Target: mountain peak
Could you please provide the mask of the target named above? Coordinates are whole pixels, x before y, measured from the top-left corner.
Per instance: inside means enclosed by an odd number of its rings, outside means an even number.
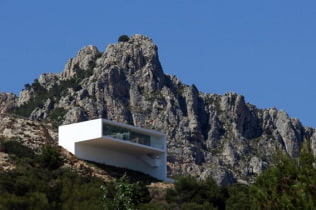
[[[86,46],[80,50],[79,51],[75,57],[70,59],[66,64],[64,70],[61,75],[62,75],[62,79],[68,79],[73,77],[81,69],[85,70],[91,68],[91,66],[93,66],[95,61],[98,56],[99,58],[101,54],[97,48],[98,47],[96,47],[92,45],[87,45],[89,46]]]
[[[18,99],[6,94],[0,95],[0,112],[7,112],[15,108],[15,113],[37,121],[49,121],[55,126],[92,119],[103,118],[161,131],[168,136],[168,165],[170,174],[190,174],[204,178],[211,176],[216,180],[218,184],[224,185],[239,180],[243,182],[251,180],[271,163],[273,154],[280,149],[296,158],[304,142],[316,153],[316,130],[309,128],[305,128],[298,120],[292,119],[283,111],[275,109],[259,109],[245,101],[244,97],[235,93],[227,93],[222,95],[199,92],[194,85],[190,86],[184,84],[174,76],[165,75],[160,64],[157,47],[149,37],[137,34],[115,44],[108,45],[105,52],[101,52],[94,46],[87,46],[80,50],[75,57],[68,61],[63,72],[59,74],[43,74],[30,85],[25,86]]]

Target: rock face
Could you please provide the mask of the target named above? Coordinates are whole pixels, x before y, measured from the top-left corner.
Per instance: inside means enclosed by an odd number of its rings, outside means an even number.
[[[44,144],[51,142],[57,142],[57,133],[53,130],[51,126],[47,125],[31,120],[20,118],[13,116],[0,114],[0,137],[7,139],[14,139],[19,141],[26,146],[30,147],[36,152],[38,152]]]
[[[17,100],[17,98],[14,94],[10,93],[0,93],[0,114],[6,113],[11,111],[15,108]]]
[[[174,76],[164,74],[158,56],[157,46],[148,37],[141,35],[133,35],[129,41],[109,45],[105,52],[101,53],[95,46],[88,46],[79,51],[76,57],[69,60],[65,67],[64,71],[59,74],[43,74],[37,81],[21,93],[19,98],[5,99],[0,94],[0,111],[7,112],[16,106],[21,107],[32,107],[37,100],[36,107],[28,114],[29,118],[36,121],[47,120],[57,120],[61,125],[100,117],[164,132],[168,137],[168,169],[170,174],[190,174],[206,178],[210,176],[216,180],[218,184],[225,185],[238,181],[243,182],[251,182],[254,176],[259,174],[270,164],[274,152],[280,149],[295,157],[299,154],[301,146],[304,142],[310,142],[310,146],[316,155],[316,131],[311,128],[304,128],[297,119],[292,119],[284,112],[273,108],[265,109],[258,109],[253,105],[246,103],[243,96],[233,93],[227,93],[222,95],[202,93],[194,85],[189,86],[182,83]],[[11,103],[7,101],[17,101]]]

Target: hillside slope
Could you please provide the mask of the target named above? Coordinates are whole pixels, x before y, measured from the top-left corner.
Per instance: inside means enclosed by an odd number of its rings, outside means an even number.
[[[170,175],[181,174],[191,174],[204,178],[210,176],[214,178],[218,184],[224,185],[238,181],[243,182],[249,182],[271,163],[272,157],[276,150],[283,150],[294,158],[298,155],[302,144],[306,142],[316,155],[316,133],[314,129],[303,127],[298,119],[291,119],[286,112],[275,108],[259,109],[245,101],[244,97],[235,93],[228,93],[221,95],[201,92],[193,85],[184,84],[174,76],[165,74],[159,61],[157,47],[148,37],[141,35],[133,35],[128,41],[109,45],[105,52],[100,52],[95,46],[87,46],[80,50],[76,56],[68,61],[64,70],[58,74],[43,74],[30,85],[26,85],[18,97],[8,93],[0,93],[0,113],[14,113],[28,118],[34,121],[50,122],[55,129],[58,125],[98,118],[105,118],[142,127],[153,129],[166,133],[168,137],[168,170]],[[1,119],[0,126],[5,126],[6,122]]]

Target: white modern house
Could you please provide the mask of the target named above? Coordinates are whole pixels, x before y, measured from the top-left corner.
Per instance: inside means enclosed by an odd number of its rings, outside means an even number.
[[[119,167],[126,168],[141,172],[152,176],[160,180],[167,180],[166,153],[166,135],[157,131],[141,128],[113,121],[102,119],[93,120],[77,123],[67,125],[59,126],[59,145],[65,148],[79,158],[82,159]]]

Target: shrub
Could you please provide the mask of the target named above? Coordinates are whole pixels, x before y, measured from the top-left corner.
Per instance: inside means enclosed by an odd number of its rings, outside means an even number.
[[[27,83],[27,84],[24,85],[25,89],[28,90],[31,88],[31,85]]]
[[[53,110],[49,113],[49,117],[53,125],[53,126],[57,128],[60,124],[61,125],[64,119],[64,116],[67,112],[64,108],[60,107],[61,108],[57,108]]]
[[[226,204],[225,209],[228,210],[243,209],[248,210],[246,209],[251,209],[250,203],[250,199],[249,186],[247,185],[236,183],[227,187],[228,192],[228,196],[229,196],[225,203]]]
[[[42,151],[42,152],[39,157],[39,162],[42,167],[47,168],[53,170],[58,168],[63,165],[63,161],[61,157],[60,156],[59,149],[55,146],[49,145],[45,145]]]
[[[118,38],[118,42],[128,42],[129,41],[129,37],[126,35],[122,35]]]
[[[316,170],[314,167],[315,158],[312,151],[307,151],[303,149],[297,159],[294,159],[286,155],[281,153],[276,156],[276,161],[275,166],[269,168],[262,173],[256,180],[254,184],[250,186],[251,206],[257,209],[315,209],[316,203]]]
[[[166,195],[166,199],[168,203],[176,205],[182,209],[213,209],[211,208],[225,209],[225,200],[227,196],[225,190],[217,185],[215,181],[210,178],[203,180],[198,180],[194,177],[190,176],[184,176],[186,177],[181,177],[177,180],[175,184],[174,189],[168,189]]]
[[[104,208],[107,209],[135,209],[139,204],[146,203],[150,201],[149,192],[145,185],[142,182],[130,183],[126,175],[125,174],[115,183],[111,183],[106,186],[100,186],[103,191]]]
[[[0,151],[2,151],[6,153],[15,155],[20,158],[33,158],[35,154],[34,153],[32,149],[28,147],[23,145],[19,142],[16,140],[11,140],[7,141],[1,142],[0,147]]]
[[[32,166],[19,163],[18,167],[10,171],[5,171],[4,173],[0,173],[0,209],[43,209],[47,210],[64,209],[85,209],[102,209],[101,191],[98,186],[104,183],[98,178],[89,176],[87,177],[83,177],[69,170],[66,170],[62,168],[52,171]]]

